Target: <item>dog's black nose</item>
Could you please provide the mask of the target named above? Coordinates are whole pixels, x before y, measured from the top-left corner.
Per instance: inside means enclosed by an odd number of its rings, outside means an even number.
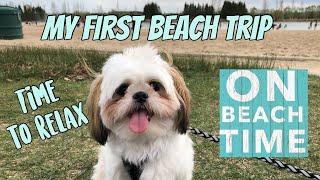
[[[140,92],[136,92],[133,96],[133,99],[140,103],[142,103],[146,102],[147,98],[148,98],[148,94],[142,91],[138,91]]]

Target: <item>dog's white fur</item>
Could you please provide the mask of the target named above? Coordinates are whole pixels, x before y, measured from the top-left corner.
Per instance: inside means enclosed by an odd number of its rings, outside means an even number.
[[[121,180],[131,180],[123,164],[123,158],[132,163],[138,164],[145,160],[143,171],[139,180],[189,180],[192,178],[193,164],[193,150],[191,138],[186,134],[177,132],[174,126],[178,113],[179,108],[181,105],[180,98],[175,82],[174,78],[170,72],[171,65],[164,61],[158,53],[153,47],[147,45],[141,47],[131,48],[126,50],[122,53],[113,55],[108,59],[103,68],[99,90],[92,90],[97,86],[97,82],[92,84],[90,98],[92,99],[98,96],[98,100],[89,100],[89,111],[96,111],[101,110],[99,113],[103,125],[109,129],[108,140],[105,145],[101,147],[97,165],[95,165],[92,179]],[[127,125],[127,119],[120,115],[129,107],[132,102],[131,93],[141,90],[151,90],[143,83],[151,79],[155,79],[162,83],[168,97],[164,98],[155,93],[149,94],[149,105],[157,113],[150,122],[147,130],[142,134],[136,134],[130,131]],[[113,113],[115,118],[111,119],[104,109],[112,99],[115,91],[120,84],[128,79],[132,82],[133,86],[128,88],[128,95],[124,96],[121,102]],[[170,107],[164,107],[164,104],[159,103],[160,100],[170,104]],[[93,131],[99,131],[99,128],[93,128]],[[97,104],[97,108],[90,107]],[[165,111],[168,115],[163,115]],[[93,114],[91,118],[96,118]]]
[[[94,168],[92,179],[130,180],[128,175],[123,166],[121,156],[122,153],[129,158],[135,159],[138,157],[149,156],[149,161],[145,165],[145,167],[141,175],[140,180],[188,180],[192,179],[193,161],[193,152],[191,139],[186,135],[169,135],[168,137],[164,137],[155,141],[155,142],[149,145],[139,145],[127,144],[123,142],[116,142],[118,141],[109,142],[100,149],[98,164]]]

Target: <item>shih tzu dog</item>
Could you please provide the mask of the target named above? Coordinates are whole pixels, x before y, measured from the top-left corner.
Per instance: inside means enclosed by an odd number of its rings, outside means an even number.
[[[102,146],[99,153],[98,162],[94,167],[92,179],[117,180],[189,180],[192,178],[193,164],[193,153],[192,141],[186,132],[189,124],[190,96],[183,78],[180,73],[172,64],[172,62],[167,62],[158,54],[157,50],[149,45],[139,47],[131,48],[125,50],[121,53],[111,56],[106,62],[103,67],[101,75],[97,76],[91,86],[87,103],[88,107],[88,114],[91,121],[91,133],[95,140],[99,142]]]

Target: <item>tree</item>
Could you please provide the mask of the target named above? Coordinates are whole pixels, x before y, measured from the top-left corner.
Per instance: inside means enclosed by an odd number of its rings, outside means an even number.
[[[18,9],[19,8],[21,13],[22,21],[33,21],[44,20],[46,15],[46,13],[44,9],[39,6],[37,7],[33,7],[29,5],[24,5],[23,7],[23,11],[22,9],[19,5]]]
[[[144,6],[143,13],[146,17],[148,19],[150,19],[153,15],[157,15],[161,14],[161,10],[159,6],[156,3],[152,2],[153,3],[149,3]]]
[[[274,21],[278,21],[283,20],[284,16],[283,11],[277,10],[272,13],[272,18],[273,16]]]
[[[248,12],[248,11],[244,2],[240,2],[236,3],[237,2],[224,1],[224,3],[221,10],[221,16],[222,18],[226,18],[226,16],[241,15],[247,14]]]
[[[208,5],[208,4],[203,5],[197,4],[199,5],[191,4],[187,4],[185,3],[183,12],[182,13],[182,14],[187,15],[189,15],[191,19],[192,18],[193,18],[198,15],[213,15],[215,12],[214,7],[212,5]]]
[[[37,15],[39,19],[37,20],[44,20],[46,15],[46,13],[44,9],[41,7],[39,6],[35,8],[35,12]]]
[[[253,16],[258,14],[258,9],[255,7],[254,7],[250,9],[250,14],[253,15]]]

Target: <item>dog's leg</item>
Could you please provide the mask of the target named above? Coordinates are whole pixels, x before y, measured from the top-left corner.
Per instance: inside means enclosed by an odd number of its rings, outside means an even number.
[[[94,167],[93,175],[92,175],[91,179],[94,180],[102,180],[106,179],[105,174],[105,167],[103,163],[103,161],[98,160],[98,162]]]
[[[113,153],[110,149],[106,143],[106,145],[102,147],[98,156],[98,161],[97,165],[94,166],[94,170],[92,178],[92,180],[130,180],[130,178],[123,165],[122,159]]]

